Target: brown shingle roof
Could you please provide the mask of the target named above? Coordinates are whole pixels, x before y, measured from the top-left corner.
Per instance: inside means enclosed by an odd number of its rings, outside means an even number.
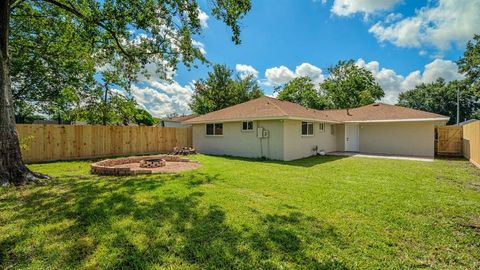
[[[412,121],[431,120],[448,120],[448,117],[437,114],[427,112],[403,107],[379,103],[372,104],[357,108],[349,109],[349,115],[346,109],[340,110],[319,110],[309,109],[297,104],[268,97],[262,97],[255,99],[220,110],[196,117],[184,122],[189,123],[200,123],[222,121],[234,121],[260,119],[300,119],[322,121],[326,122],[371,121],[395,121],[408,120]]]
[[[448,120],[447,116],[409,108],[387,104],[381,103],[375,103],[357,108],[349,109],[347,114],[347,109],[335,110],[324,110],[323,112],[330,116],[332,118],[342,122],[354,122],[383,121],[417,120]]]
[[[198,123],[220,121],[248,120],[253,119],[287,119],[289,118],[308,119],[329,122],[337,122],[321,111],[312,109],[309,109],[297,104],[265,96],[216,111],[188,120],[186,123]]]

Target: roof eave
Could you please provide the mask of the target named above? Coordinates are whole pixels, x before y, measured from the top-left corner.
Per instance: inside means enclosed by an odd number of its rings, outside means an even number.
[[[373,120],[358,120],[346,121],[342,121],[345,123],[383,123],[402,122],[422,122],[449,121],[450,117],[440,117],[438,118],[420,118],[400,119],[393,119]]]
[[[228,119],[205,120],[194,121],[188,120],[181,123],[188,124],[199,124],[208,123],[229,122],[251,121],[274,120],[295,120],[308,121],[319,122],[332,123],[337,124],[342,122],[331,120],[319,119],[302,117],[292,116],[276,116],[274,117],[248,117],[244,118]]]

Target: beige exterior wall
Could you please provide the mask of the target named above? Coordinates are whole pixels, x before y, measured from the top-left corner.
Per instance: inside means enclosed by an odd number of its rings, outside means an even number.
[[[206,136],[205,124],[197,124],[193,125],[193,146],[201,153],[216,155],[225,155],[256,158],[263,157],[276,160],[283,160],[283,124],[282,120],[267,120],[263,121],[254,121],[254,131],[242,131],[242,122],[223,122],[223,136]],[[257,127],[261,127],[269,131],[269,137],[261,139],[257,138]]]
[[[359,148],[360,152],[367,153],[386,154],[434,157],[434,122],[406,122],[400,123],[360,123],[360,143]]]
[[[335,151],[345,151],[345,125],[343,124],[337,124],[336,126],[335,124],[336,132],[336,147]]]
[[[312,150],[315,146],[318,146],[318,151],[323,150],[326,152],[336,151],[336,134],[335,125],[325,123],[325,131],[320,133],[319,122],[314,122],[313,129],[313,136],[302,136],[301,131],[301,125],[302,121],[294,120],[284,120],[284,160],[293,160],[311,156],[316,153]],[[334,133],[332,136],[331,132],[332,126],[334,129]]]
[[[193,124],[193,145],[201,153],[217,155],[226,155],[255,158],[264,157],[276,160],[292,160],[304,158],[316,154],[312,149],[317,145],[319,151],[323,150],[327,152],[336,151],[345,151],[345,124],[331,124],[325,123],[325,132],[320,132],[319,122],[314,122],[314,136],[301,136],[301,120],[268,120],[264,121],[254,121],[254,131],[248,132],[242,131],[242,122],[223,122],[223,136],[207,136],[205,130],[205,124]],[[398,122],[394,123],[359,123],[359,151],[364,153],[421,156],[430,157],[434,156],[434,126],[445,124],[430,122]],[[269,137],[262,139],[257,138],[257,127],[262,127],[269,131]],[[334,135],[330,134],[334,127]]]

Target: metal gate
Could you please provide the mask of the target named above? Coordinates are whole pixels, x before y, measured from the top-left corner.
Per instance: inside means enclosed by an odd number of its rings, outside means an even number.
[[[462,126],[440,126],[436,128],[435,152],[437,155],[454,156],[462,156],[462,140],[463,136],[462,131]]]

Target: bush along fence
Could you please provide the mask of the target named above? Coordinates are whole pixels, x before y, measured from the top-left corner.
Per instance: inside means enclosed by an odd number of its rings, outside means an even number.
[[[192,128],[151,127],[137,126],[109,126],[75,125],[35,125],[17,124],[17,130],[21,145],[23,158],[25,162],[30,163],[62,160],[66,160],[128,155],[138,155],[164,153],[173,151],[174,147],[192,147]]]

